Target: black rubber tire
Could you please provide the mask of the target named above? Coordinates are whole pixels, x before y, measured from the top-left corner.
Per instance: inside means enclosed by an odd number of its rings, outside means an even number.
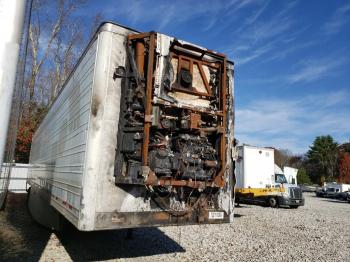
[[[300,206],[290,206],[291,209],[296,209]]]
[[[268,201],[268,205],[272,208],[274,208],[278,207],[278,203],[276,198],[274,197],[270,197],[269,199],[268,197],[267,203]]]

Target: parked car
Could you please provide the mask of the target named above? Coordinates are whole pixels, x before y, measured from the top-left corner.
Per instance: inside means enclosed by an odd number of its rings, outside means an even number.
[[[336,194],[340,193],[340,190],[338,188],[332,187],[327,187],[326,190],[326,196],[324,197],[331,198],[335,198]]]
[[[315,193],[316,193],[316,196],[319,197],[326,197],[326,190],[323,186],[322,188],[318,188]]]
[[[346,196],[345,192],[349,192],[350,190],[350,184],[338,184],[334,182],[333,183],[329,183],[324,185],[321,189],[317,189],[316,192],[316,196],[318,197],[322,197],[333,198],[342,199],[346,200]]]
[[[346,201],[348,197],[349,193],[349,191],[347,191],[343,192],[335,193],[334,198],[341,200],[342,200]]]

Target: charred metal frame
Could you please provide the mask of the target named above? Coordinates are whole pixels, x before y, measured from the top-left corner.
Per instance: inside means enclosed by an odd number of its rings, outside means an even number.
[[[150,129],[152,121],[152,102],[153,80],[154,54],[155,52],[155,32],[150,33],[132,34],[128,36],[128,43],[131,44],[131,41],[136,41],[136,46],[135,50],[136,56],[136,65],[139,72],[142,77],[144,77],[144,71],[145,49],[145,44],[144,42],[145,38],[149,39],[149,47],[147,68],[146,97],[145,117],[144,126],[144,136],[142,146],[142,162],[143,166],[148,166],[148,150]]]
[[[150,130],[151,125],[152,121],[152,104],[153,82],[153,68],[154,64],[155,42],[155,33],[151,33],[149,39],[149,44],[148,63],[147,70],[146,97],[145,119],[144,128],[144,136],[142,150],[142,163],[144,166],[148,166],[148,150]]]
[[[209,97],[212,97],[212,93],[210,89],[209,83],[207,80],[202,66],[203,64],[215,69],[219,69],[221,67],[215,63],[211,63],[200,60],[187,56],[180,54],[179,54],[172,52],[170,56],[172,57],[170,58],[177,58],[178,60],[178,65],[177,72],[179,73],[181,69],[182,68],[186,68],[191,74],[192,76],[193,72],[193,69],[194,65],[197,65],[202,79],[206,89],[207,93],[199,92],[195,90],[191,89],[191,90],[183,88],[178,87],[174,87],[172,88],[176,91],[180,91],[186,93],[192,94]],[[175,82],[179,83],[180,79],[180,77],[178,74],[177,81]],[[188,67],[184,62],[184,61],[188,61]]]
[[[215,178],[216,184],[223,188],[224,184],[224,177],[226,166],[226,130],[225,126],[227,122],[227,104],[226,100],[227,78],[227,63],[226,56],[223,61],[221,84],[222,100],[221,109],[223,113],[222,118],[222,129],[223,131],[221,137],[221,145],[220,152],[222,164],[222,169],[219,175]]]
[[[172,45],[170,56],[178,59],[178,73],[183,65],[183,61],[187,61],[189,65],[188,68],[192,75],[194,63],[198,66],[199,71],[206,89],[207,93],[199,92],[195,90],[188,90],[174,86],[174,90],[196,95],[208,97],[213,97],[212,93],[204,72],[202,66],[203,65],[216,69],[221,75],[220,81],[221,91],[220,97],[219,110],[215,112],[207,110],[195,109],[190,107],[182,106],[182,108],[186,108],[190,110],[194,113],[203,113],[220,117],[221,121],[221,125],[217,127],[217,132],[221,133],[220,146],[220,151],[221,169],[213,180],[209,181],[177,180],[173,178],[158,178],[149,167],[148,158],[148,151],[150,139],[150,130],[153,119],[152,110],[153,106],[152,103],[154,75],[153,74],[155,64],[156,40],[156,32],[134,34],[128,35],[128,44],[131,45],[135,40],[135,51],[136,65],[140,75],[146,79],[145,91],[145,108],[142,150],[142,164],[144,172],[143,175],[145,178],[144,184],[148,186],[184,186],[194,188],[217,187],[222,188],[225,184],[224,178],[226,166],[226,149],[227,145],[226,141],[227,105],[227,59],[225,55],[208,50],[203,50],[194,46],[181,43],[175,40]],[[148,52],[146,77],[144,72],[145,60],[145,42],[148,41]],[[200,56],[174,49],[175,45],[184,49],[200,53]],[[214,63],[203,59],[206,54],[217,59]],[[177,107],[159,100],[154,104],[162,104],[168,107]]]

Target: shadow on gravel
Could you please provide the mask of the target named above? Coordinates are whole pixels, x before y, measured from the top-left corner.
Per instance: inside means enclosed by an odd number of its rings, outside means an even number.
[[[130,239],[126,239],[127,234],[127,230],[102,231],[92,232],[82,232],[77,230],[71,225],[69,230],[58,234],[58,237],[61,243],[73,261],[87,261],[106,260],[122,258],[132,258],[162,254],[166,254],[186,251],[180,245],[157,228],[141,228],[133,230],[133,237]]]
[[[321,200],[327,202],[337,203],[350,204],[348,202],[344,200],[330,199],[323,199]]]
[[[55,246],[63,246],[73,261],[91,261],[124,258],[134,258],[142,256],[148,256],[160,254],[166,254],[178,252],[185,252],[184,248],[157,228],[146,228],[134,229],[132,239],[126,239],[127,234],[127,230],[122,230],[91,232],[82,232],[75,229],[73,225],[69,225],[62,233],[56,234],[61,243],[50,246],[50,252],[54,252]],[[7,200],[6,210],[0,213],[0,261],[38,261],[42,254],[53,232],[39,225],[30,217],[26,207],[26,194],[13,194],[9,193]]]
[[[248,205],[250,204],[240,205],[242,204],[238,205],[235,205],[235,208],[240,208],[238,209],[243,208],[252,208]]]
[[[39,226],[36,222],[32,220],[27,210],[26,204],[27,194],[25,193],[8,193],[5,210],[0,213],[0,261],[38,261],[49,239],[51,232],[45,228]]]

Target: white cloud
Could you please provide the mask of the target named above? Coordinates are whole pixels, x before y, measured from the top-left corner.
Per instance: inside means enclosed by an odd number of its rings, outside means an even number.
[[[292,8],[296,5],[297,2],[289,2],[277,13],[268,20],[266,20],[259,22],[255,22],[258,18],[265,9],[267,4],[259,8],[254,16],[248,18],[245,23],[235,31],[235,34],[242,33],[241,37],[244,41],[249,40],[257,42],[258,41],[263,41],[281,34],[289,30],[295,24],[295,20],[288,14]]]
[[[290,2],[285,5],[283,9],[282,9],[268,20],[259,21],[259,18],[268,6],[269,2],[265,2],[264,4],[259,6],[254,14],[247,18],[243,24],[235,30],[234,34],[240,37],[237,43],[237,48],[233,48],[235,52],[234,57],[238,65],[243,65],[259,58],[269,53],[276,48],[276,45],[288,38],[287,41],[290,40],[291,35],[295,37],[295,32],[292,31],[293,27],[296,23],[295,19],[288,15],[291,9],[295,6],[297,2]]]
[[[250,37],[254,40],[259,41],[274,37],[276,36],[284,33],[290,29],[294,23],[294,19],[286,17],[284,18],[277,18],[270,20],[270,21],[258,24],[253,27],[252,34]]]
[[[254,85],[282,85],[286,86],[307,83],[315,82],[321,79],[329,78],[343,74],[348,68],[350,60],[347,55],[347,52],[343,49],[326,57],[320,58],[303,59],[295,64],[290,64],[291,68],[294,68],[291,73],[280,73],[280,74],[262,78],[253,76],[249,78],[240,80],[245,84]],[[289,49],[284,50],[271,55],[266,55],[262,62],[265,62],[283,58],[287,55],[297,50],[315,45],[318,42],[310,41],[305,43],[293,46]],[[275,49],[272,43],[269,47],[262,47],[262,49],[258,49],[249,56],[243,57],[239,57],[234,61],[238,61],[238,66],[249,62],[261,55],[265,55],[271,49]]]
[[[245,23],[246,25],[250,25],[254,23],[262,14],[264,12],[270,1],[266,1],[265,4],[263,4],[260,8],[255,11],[253,15],[247,18],[246,17]]]
[[[221,23],[218,28],[214,29],[217,30],[223,30],[228,23],[233,18],[237,17],[236,15],[237,11],[238,11],[251,5],[256,4],[261,1],[255,0],[232,0],[230,1],[226,1],[226,4],[222,5],[220,2],[216,1],[214,6],[212,2],[208,2],[208,6],[210,10],[208,10],[209,15],[206,20],[208,21],[206,25],[203,29],[203,31],[207,31],[213,28],[217,25],[217,23],[223,20],[223,17],[225,17],[225,24]],[[230,18],[226,18],[228,15]]]
[[[272,50],[273,46],[270,42],[269,44],[266,45],[258,48],[248,54],[249,55],[237,57],[235,60],[236,64],[241,65],[242,65],[256,59],[261,56],[267,53]]]
[[[133,25],[141,23],[149,22],[156,25],[156,30],[161,30],[170,25],[176,26],[177,25],[183,24],[193,18],[200,17],[204,25],[203,31],[209,30],[216,25],[216,24],[224,14],[231,13],[236,11],[244,6],[248,5],[251,1],[243,1],[237,0],[213,2],[209,0],[197,1],[183,1],[175,0],[171,2],[154,0],[148,1],[135,1],[123,0],[116,4],[112,1],[109,5],[105,5],[103,12],[106,14],[116,17],[120,16],[126,18]]]
[[[333,74],[335,69],[349,61],[343,56],[333,55],[328,57],[303,61],[301,63],[300,69],[296,72],[287,77],[288,83],[310,82],[318,80],[324,78]]]
[[[237,1],[237,5],[235,5],[235,9],[237,9],[238,10],[247,6],[255,3],[259,1],[255,0],[240,0],[242,1]]]
[[[280,149],[287,149],[291,150],[294,154],[303,154],[308,149],[305,149],[305,144],[297,138],[295,137],[270,137],[254,136],[242,134],[239,134],[238,137],[240,144],[246,144],[254,146],[267,147],[274,147]]]
[[[326,22],[322,28],[324,33],[328,35],[334,34],[340,31],[341,27],[343,27],[350,19],[350,5],[348,2],[346,5],[342,6],[336,10],[334,14],[331,16],[330,20]]]
[[[292,83],[303,82],[303,81],[308,82],[320,79],[329,70],[335,67],[335,63],[331,64],[323,64],[309,65],[300,70],[301,71],[294,74],[289,77],[289,81]]]
[[[276,52],[275,52],[268,57],[264,59],[264,63],[265,62],[273,60],[277,60],[282,59],[286,57],[296,51],[302,49],[308,48],[315,45],[319,43],[319,41],[313,40],[310,41],[301,43],[291,43],[288,47],[287,45],[283,45],[283,48],[279,49],[275,49]],[[281,40],[285,43],[293,42],[294,39],[288,38],[290,39]]]
[[[236,134],[241,143],[248,143],[253,145],[266,146],[273,146],[279,148],[286,148],[291,150],[295,153],[304,153],[317,135],[331,134],[337,140],[342,143],[350,134],[350,120],[349,122],[350,109],[348,102],[350,98],[350,90],[344,90],[339,91],[312,95],[297,99],[271,99],[259,100],[236,111]]]

